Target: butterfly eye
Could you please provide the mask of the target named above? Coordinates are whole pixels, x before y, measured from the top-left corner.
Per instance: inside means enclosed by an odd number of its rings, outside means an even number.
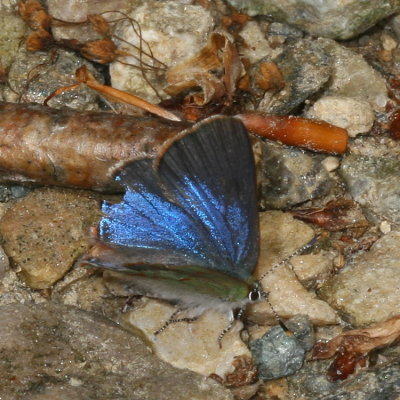
[[[262,296],[259,290],[260,289],[254,288],[249,292],[248,297],[251,302],[255,302],[261,299]]]

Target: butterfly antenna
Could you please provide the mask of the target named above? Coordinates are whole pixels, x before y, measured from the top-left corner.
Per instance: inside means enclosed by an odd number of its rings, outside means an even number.
[[[262,298],[267,302],[270,307],[275,318],[278,322],[282,329],[286,332],[290,332],[290,330],[284,323],[272,305],[272,304],[269,299],[269,293],[264,291],[262,291],[261,294]]]
[[[303,246],[298,249],[293,253],[279,262],[275,264],[259,278],[259,282],[260,281],[266,276],[278,268],[285,264],[291,259],[296,256],[302,253],[311,247],[316,243],[319,238],[319,236],[317,235],[307,243]]]
[[[181,322],[186,322],[188,323],[196,321],[199,317],[198,316],[189,318],[188,317],[176,319],[176,316],[181,310],[178,309],[173,312],[170,317],[164,324],[161,328],[154,332],[154,335],[157,335],[166,330],[166,329],[169,325]]]
[[[239,308],[235,314],[233,311],[232,311],[230,319],[228,326],[227,326],[222,330],[217,339],[220,350],[222,347],[222,341],[224,337],[232,328],[235,321],[235,320],[239,320],[243,314],[244,310],[244,308]]]

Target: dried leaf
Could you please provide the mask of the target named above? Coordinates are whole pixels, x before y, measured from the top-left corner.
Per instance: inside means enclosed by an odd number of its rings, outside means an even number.
[[[231,103],[233,95],[236,89],[237,82],[243,73],[244,69],[236,49],[227,34],[214,32],[210,36],[208,44],[196,55],[188,60],[169,69],[167,73],[166,78],[168,85],[164,90],[172,96],[176,96],[183,91],[191,89],[201,88],[203,101],[199,105],[204,105],[212,101],[219,100],[222,96],[227,96],[227,103]]]
[[[99,83],[95,78],[88,70],[85,65],[76,70],[76,77],[79,82],[85,84],[92,89],[95,90],[112,101],[120,102],[132,105],[140,108],[151,113],[166,119],[174,121],[180,121],[180,118],[164,109],[145,100],[139,97],[103,84]]]
[[[381,348],[392,344],[400,339],[400,314],[386,321],[377,324],[370,328],[348,331],[343,333],[326,343],[320,342],[315,345],[313,351],[313,359],[327,359],[336,356],[336,359],[329,369],[329,376],[331,380],[345,379],[356,370],[357,365],[365,364],[365,356],[374,349]]]
[[[201,73],[192,73],[190,77],[188,76],[175,85],[170,85],[165,91],[171,95],[175,96],[185,90],[193,88],[200,87],[202,91],[201,95],[192,95],[191,98],[195,100],[192,104],[198,106],[202,106],[214,100],[221,98],[225,93],[225,88],[223,84],[220,79],[211,74],[207,72]]]
[[[291,213],[295,218],[318,225],[329,231],[338,231],[348,229],[357,230],[357,236],[361,236],[368,227],[368,222],[357,203],[351,200],[340,199],[328,202],[323,208],[311,208],[291,211]]]
[[[400,111],[396,111],[393,115],[391,119],[391,123],[389,129],[389,131],[392,137],[396,140],[400,140]]]
[[[3,83],[7,81],[7,78],[8,74],[6,69],[3,65],[1,59],[0,60],[0,83]]]
[[[53,38],[50,33],[45,30],[41,29],[40,29],[33,31],[26,39],[26,50],[32,52],[39,51],[43,51],[49,48],[53,43]]]
[[[97,39],[99,40],[87,41],[80,50],[81,54],[86,58],[101,64],[106,64],[110,63],[116,59],[117,55],[117,47],[114,42],[110,39]]]
[[[92,25],[95,31],[101,34],[106,36],[110,35],[110,27],[108,22],[105,18],[100,15],[96,14],[92,15],[89,15],[87,18],[88,22]]]
[[[258,71],[255,76],[255,81],[259,88],[266,91],[269,90],[278,91],[284,88],[285,82],[283,76],[275,63],[271,62],[261,62],[258,67],[259,67]]]
[[[49,30],[51,23],[51,18],[38,0],[29,0],[25,2],[20,1],[18,4],[18,10],[21,17],[24,21],[31,29],[36,30],[41,29],[45,30]]]
[[[223,53],[223,63],[225,72],[224,75],[224,82],[226,90],[227,98],[227,105],[231,105],[235,91],[240,77],[244,75],[244,68],[241,62],[238,51],[231,41],[225,39],[225,45]]]

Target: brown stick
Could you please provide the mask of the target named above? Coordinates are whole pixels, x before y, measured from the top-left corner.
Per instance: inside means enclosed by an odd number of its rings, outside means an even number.
[[[0,181],[34,183],[76,187],[104,191],[122,191],[113,179],[113,174],[124,163],[142,158],[154,156],[162,144],[186,128],[189,124],[172,122],[152,117],[135,117],[105,113],[85,112],[64,109],[58,110],[35,104],[22,104],[0,103]]]

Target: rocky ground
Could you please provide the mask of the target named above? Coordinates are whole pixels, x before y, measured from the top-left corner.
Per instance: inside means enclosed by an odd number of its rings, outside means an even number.
[[[43,11],[28,1],[22,9],[15,0],[0,0],[0,101],[14,103],[42,103],[57,89],[77,84],[75,70],[85,65],[97,81],[138,96],[192,121],[220,113],[232,115],[253,111],[282,116],[293,115],[327,122],[347,130],[350,140],[345,154],[314,152],[252,136],[259,190],[261,253],[254,275],[261,280],[269,301],[252,305],[223,340],[221,349],[216,340],[228,323],[227,316],[210,310],[195,322],[174,324],[159,335],[154,335],[174,311],[174,306],[144,297],[132,299],[128,307],[109,277],[74,264],[92,245],[89,232],[101,219],[100,201],[118,201],[122,195],[60,186],[30,185],[23,170],[14,170],[18,180],[1,167],[0,206],[0,230],[2,249],[0,256],[0,399],[281,399],[327,400],[331,399],[394,400],[400,397],[399,339],[400,267],[400,134],[398,125],[400,56],[400,1],[360,1],[289,1],[192,0],[43,1]],[[142,115],[144,111],[118,103],[81,83],[50,99],[48,105],[62,111],[65,106],[76,110]],[[339,380],[329,367],[334,359],[312,360],[312,348],[317,341],[332,339],[350,329],[371,329],[376,340],[367,350],[339,345],[335,364],[344,375]],[[318,234],[314,247],[279,265]],[[277,324],[276,314],[284,320],[291,333],[284,332]],[[88,22],[90,15],[101,15],[103,25]],[[350,374],[340,362],[357,365],[356,372]],[[23,157],[24,146],[31,151],[29,138],[14,157]],[[204,61],[204,48],[214,49],[213,56]],[[89,48],[88,43],[108,39],[100,45]]]

